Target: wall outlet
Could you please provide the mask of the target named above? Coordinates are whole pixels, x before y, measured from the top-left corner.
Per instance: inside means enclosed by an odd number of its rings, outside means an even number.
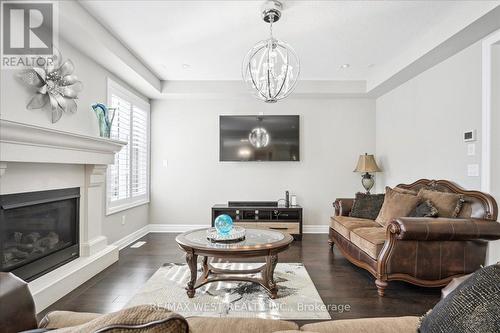
[[[475,156],[476,152],[475,154],[475,147],[476,147],[474,143],[469,143],[471,144],[467,144],[467,155],[470,156]]]
[[[474,129],[470,129],[472,130],[467,130],[467,131],[463,133],[463,138],[464,142],[467,142],[476,141],[476,130]]]
[[[479,175],[479,164],[470,164],[468,165],[467,166],[467,175],[470,177],[478,177]]]
[[[125,225],[126,223],[126,215],[122,215],[121,220],[121,225]]]
[[[165,168],[169,167],[168,166],[168,162],[165,158],[163,161],[162,159],[162,166]]]

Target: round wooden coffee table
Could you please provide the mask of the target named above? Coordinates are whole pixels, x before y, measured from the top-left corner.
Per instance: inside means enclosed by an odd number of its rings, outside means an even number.
[[[181,249],[186,252],[186,261],[189,267],[191,275],[186,289],[188,297],[193,298],[195,294],[196,289],[208,283],[219,281],[240,281],[251,282],[259,284],[267,291],[272,299],[276,298],[278,289],[273,277],[274,272],[278,259],[278,253],[288,249],[294,238],[291,235],[272,230],[252,229],[246,229],[246,238],[241,241],[233,243],[215,243],[207,239],[207,232],[208,228],[185,232],[175,238]],[[223,269],[217,268],[208,263],[208,257],[217,258],[240,258],[265,257],[265,264],[258,268],[245,270],[239,270]],[[203,271],[200,277],[197,277],[197,262],[198,256],[203,256]],[[243,276],[260,273],[260,277]]]

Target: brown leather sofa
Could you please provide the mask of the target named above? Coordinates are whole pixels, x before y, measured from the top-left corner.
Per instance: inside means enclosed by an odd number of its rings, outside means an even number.
[[[467,191],[449,181],[421,179],[411,184],[401,184],[396,187],[418,191],[422,188],[462,194],[465,201],[458,218],[417,218],[403,217],[392,220],[385,228],[372,220],[349,217],[355,199],[337,199],[334,203],[335,214],[331,219],[329,231],[329,243],[332,248],[335,244],[343,255],[352,263],[367,270],[374,276],[379,296],[383,296],[389,281],[398,280],[426,287],[446,286],[453,278],[473,272],[485,264],[486,253],[488,240],[500,239],[500,223],[496,222],[498,210],[496,200],[488,194],[477,191]]]

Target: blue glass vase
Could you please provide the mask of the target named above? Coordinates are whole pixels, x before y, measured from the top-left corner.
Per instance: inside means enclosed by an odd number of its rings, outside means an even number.
[[[115,114],[116,110],[115,108],[109,108],[105,105],[101,103],[96,103],[91,106],[95,113],[97,117],[99,126],[100,136],[106,138],[110,138],[110,134],[111,128]],[[114,111],[113,112],[112,116],[110,111]]]
[[[230,216],[226,214],[222,214],[217,217],[214,224],[216,229],[219,234],[223,234],[223,235],[227,234],[232,230],[233,226],[233,221],[231,217]]]

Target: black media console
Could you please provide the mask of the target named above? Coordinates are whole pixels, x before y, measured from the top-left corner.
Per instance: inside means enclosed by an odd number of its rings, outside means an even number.
[[[212,227],[216,217],[222,214],[226,214],[232,217],[235,224],[243,227],[252,228],[258,228],[276,230],[291,234],[297,240],[302,240],[302,235],[303,209],[299,206],[291,206],[287,207],[283,205],[279,205],[276,201],[252,201],[248,202],[236,201],[231,201],[226,204],[220,204],[212,206]]]

